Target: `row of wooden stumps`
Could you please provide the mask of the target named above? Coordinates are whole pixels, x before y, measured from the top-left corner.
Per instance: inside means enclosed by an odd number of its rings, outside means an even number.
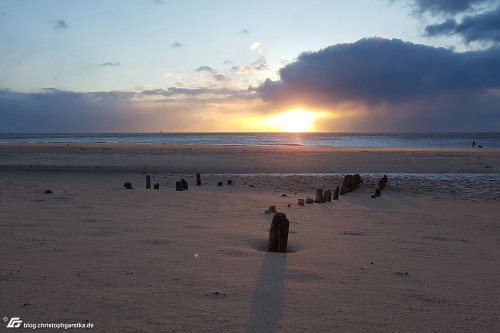
[[[188,184],[186,180],[184,179],[179,180],[181,181],[176,181],[176,191],[183,191],[188,190]],[[151,187],[151,177],[150,175],[146,175],[146,189],[150,189]],[[200,173],[196,173],[196,183],[197,187],[202,185],[201,181],[201,177]],[[123,186],[127,189],[131,189],[133,188],[131,183],[129,182],[125,182]],[[156,182],[153,186],[154,189],[159,189],[160,184]],[[220,181],[219,180],[218,185],[218,186],[222,186],[224,182]],[[228,180],[227,183],[228,185],[232,185],[232,180]]]
[[[343,195],[347,193],[351,192],[358,188],[363,181],[360,175],[358,174],[351,175],[349,174],[344,176],[341,185],[337,185],[334,191],[333,196],[333,200],[339,200],[339,195]],[[324,203],[332,201],[332,194],[331,190],[317,189],[315,198],[313,199],[309,197],[305,199],[298,199],[298,205],[310,204],[315,203]]]
[[[377,188],[375,189],[375,193],[370,197],[373,198],[380,197],[381,195],[381,191],[384,189],[388,182],[388,178],[387,175],[385,175],[379,180]]]
[[[273,219],[269,231],[269,236],[267,248],[267,252],[277,252],[286,253],[287,251],[289,227],[289,221],[284,213],[276,211],[276,205],[271,205],[264,213],[274,213]],[[353,175],[345,175],[341,184],[336,187],[333,196],[333,200],[338,200],[339,196],[355,190],[364,182],[358,173]],[[298,204],[300,205],[316,203],[324,203],[332,201],[332,190],[317,189],[315,198],[298,199]]]

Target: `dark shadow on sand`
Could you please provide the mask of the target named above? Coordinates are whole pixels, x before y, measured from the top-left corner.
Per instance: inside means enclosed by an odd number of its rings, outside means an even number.
[[[284,296],[284,288],[286,275],[287,253],[266,253],[262,264],[259,276],[253,296],[250,319],[247,329],[248,333],[276,332],[278,328],[283,314]]]

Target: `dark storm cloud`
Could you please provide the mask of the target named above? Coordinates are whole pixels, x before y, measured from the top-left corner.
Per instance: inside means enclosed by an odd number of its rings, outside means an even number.
[[[217,71],[211,67],[209,66],[207,66],[203,65],[205,66],[201,66],[195,70],[197,71],[195,72],[202,72],[204,71],[214,75],[217,74]]]
[[[413,0],[413,2],[417,8],[420,13],[429,12],[433,14],[452,14],[452,15],[469,10],[473,8],[478,5],[481,5],[487,3],[494,3],[494,0]]]
[[[178,48],[184,45],[180,42],[177,41],[173,43],[172,42],[171,47],[176,48]]]
[[[280,69],[280,81],[267,80],[256,90],[265,101],[281,104],[305,103],[328,108],[333,108],[343,103],[355,103],[364,105],[368,109],[383,109],[391,114],[391,118],[379,118],[389,122],[395,120],[404,113],[406,118],[415,121],[435,113],[440,115],[439,125],[446,127],[443,122],[448,121],[452,122],[474,116],[474,112],[491,111],[498,126],[500,119],[500,48],[495,47],[487,50],[459,53],[446,49],[414,44],[395,39],[391,40],[372,38],[349,44],[340,44],[328,47],[317,52],[302,53],[297,60]],[[481,105],[482,111],[474,107]],[[400,118],[398,125],[403,125]],[[466,111],[465,106],[471,107]]]
[[[500,6],[495,9],[479,14],[471,16],[465,16],[459,24],[454,19],[450,19],[440,24],[431,25],[426,27],[425,31],[427,36],[434,36],[456,34],[462,36],[464,40],[468,43],[475,41],[483,41],[500,42]]]
[[[53,29],[56,30],[65,30],[69,28],[69,27],[65,20],[59,19],[57,20],[50,21],[50,23]]]
[[[425,35],[432,37],[442,35],[449,35],[455,33],[455,31],[458,25],[456,21],[453,19],[449,19],[445,21],[444,22],[432,25],[427,26],[425,29]]]

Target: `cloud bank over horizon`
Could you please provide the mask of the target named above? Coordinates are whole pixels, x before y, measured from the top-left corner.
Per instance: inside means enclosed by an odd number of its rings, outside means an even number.
[[[121,131],[147,130],[152,126],[156,130],[175,130],[167,124],[176,123],[184,129],[191,118],[209,105],[212,111],[225,109],[225,115],[235,115],[251,103],[260,105],[251,112],[268,113],[298,106],[325,111],[333,117],[323,121],[317,128],[323,131],[347,130],[352,131],[494,131],[500,129],[500,47],[459,53],[452,50],[411,43],[396,39],[366,38],[356,42],[333,45],[315,52],[305,52],[279,71],[279,80],[267,80],[257,87],[249,89],[205,88],[187,88],[175,87],[134,92],[117,92],[79,93],[50,89],[37,93],[18,93],[5,90],[0,92],[0,109],[3,110],[0,131]],[[205,121],[206,131],[218,130]],[[211,67],[202,65],[197,71],[211,71]],[[163,128],[154,127],[158,122],[168,122]]]
[[[31,93],[0,90],[0,132],[6,133],[13,132],[53,133],[62,132],[138,132],[161,131],[191,131],[195,132],[208,131],[224,131],[224,125],[240,126],[242,121],[236,116],[243,110],[251,107],[253,98],[250,91],[242,90],[199,88],[195,89],[174,87],[167,89],[144,90],[140,92],[126,91],[92,92],[76,92],[51,89]],[[241,105],[241,109],[223,106],[229,99],[233,103]],[[229,114],[234,115],[230,121],[225,117]],[[239,130],[246,130],[241,125]]]

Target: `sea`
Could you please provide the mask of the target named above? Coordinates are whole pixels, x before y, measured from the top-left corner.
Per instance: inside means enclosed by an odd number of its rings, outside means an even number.
[[[32,134],[6,133],[0,135],[0,143],[125,143],[158,144],[195,145],[200,144],[213,145],[275,146],[280,145],[303,146],[350,147],[400,148],[471,148],[474,140],[476,147],[493,148],[500,148],[500,132],[447,132],[443,133],[112,133]]]

